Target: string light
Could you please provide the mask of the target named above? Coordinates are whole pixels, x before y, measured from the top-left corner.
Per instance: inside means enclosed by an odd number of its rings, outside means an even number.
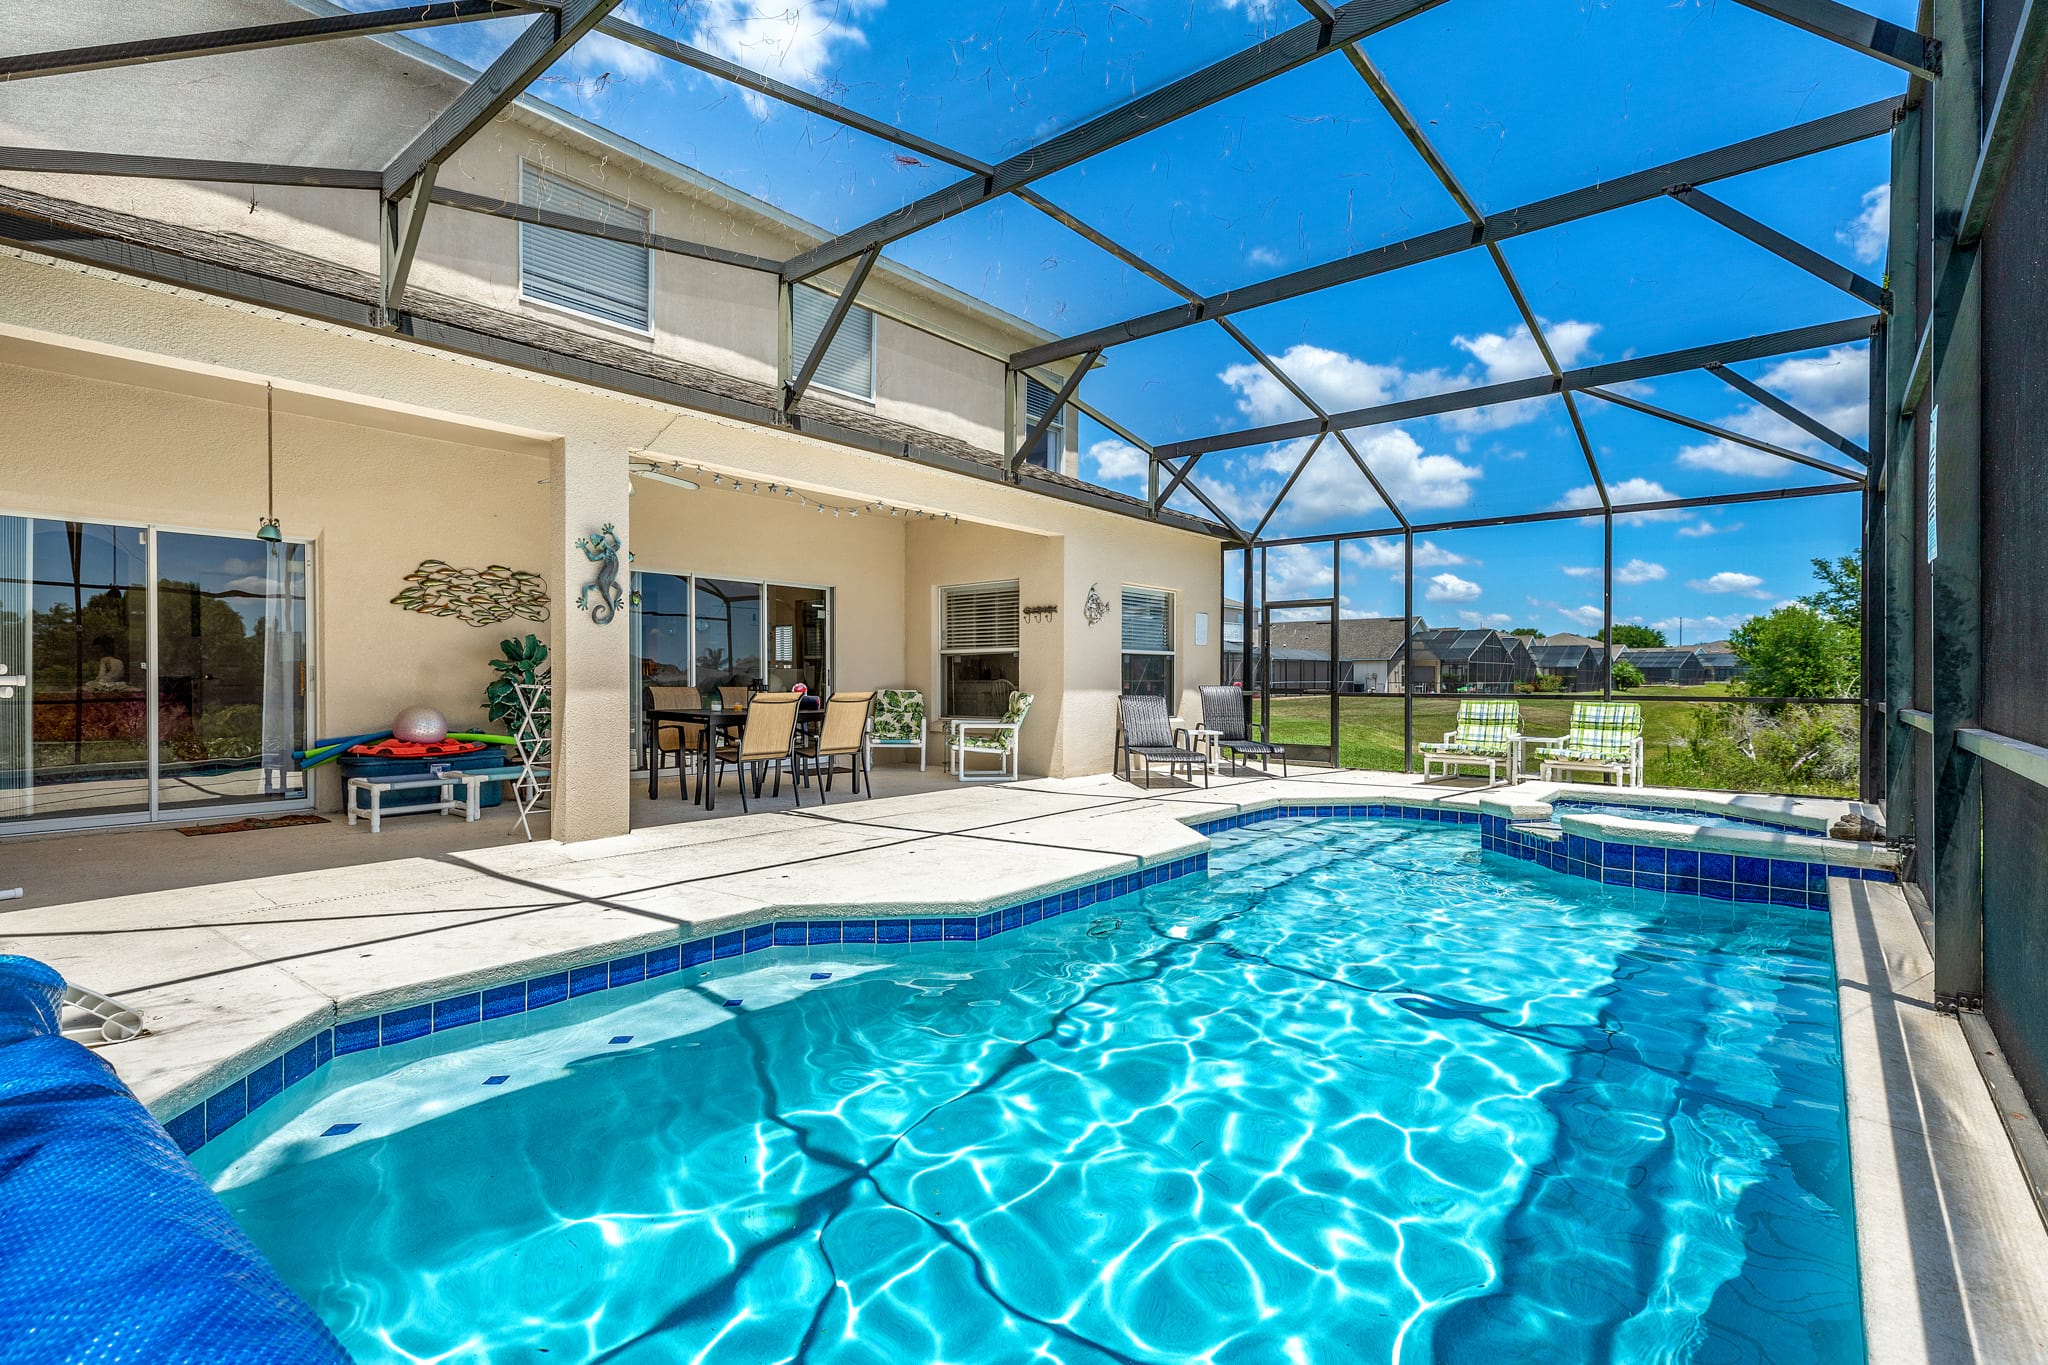
[[[804,510],[814,509],[821,515],[829,513],[836,519],[842,515],[857,518],[864,510],[872,516],[886,515],[893,518],[921,520],[952,525],[960,525],[960,519],[952,514],[893,505],[879,499],[859,504],[836,504],[812,498],[789,486],[771,482],[765,486],[765,494],[795,501]],[[712,488],[729,487],[733,493],[759,495],[764,493],[763,484],[710,472],[709,481]],[[687,467],[701,484],[708,472],[702,467],[675,462],[668,467],[680,476]]]

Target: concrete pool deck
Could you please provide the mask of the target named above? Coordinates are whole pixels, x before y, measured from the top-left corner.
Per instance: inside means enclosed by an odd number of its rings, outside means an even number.
[[[0,952],[25,953],[143,1013],[146,1035],[101,1051],[159,1118],[181,1113],[221,1082],[338,1021],[537,971],[558,969],[788,915],[967,914],[1053,888],[1181,858],[1207,845],[1187,822],[1281,801],[1318,805],[1390,799],[1478,808],[1479,799],[1544,801],[1556,783],[1488,788],[1398,774],[1309,770],[1288,778],[1218,777],[1212,787],[1135,787],[1106,776],[941,790],[647,828],[589,844],[505,842],[379,858],[348,865],[289,868],[173,889],[0,909]],[[1960,1028],[1933,1011],[1926,946],[1897,885],[1831,882],[1869,1358],[1880,1365],[2048,1359],[2048,1240]],[[235,867],[261,863],[261,842],[233,845]],[[424,818],[412,826],[461,834],[475,828]],[[1849,804],[1798,801],[1802,815]],[[1632,788],[1636,798],[1683,795]]]

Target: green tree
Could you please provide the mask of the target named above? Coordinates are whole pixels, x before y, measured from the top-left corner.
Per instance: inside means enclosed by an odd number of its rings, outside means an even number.
[[[1629,624],[1616,624],[1613,628],[1613,643],[1626,648],[1659,648],[1668,646],[1667,638],[1663,631],[1639,625]]]
[[[1814,575],[1821,585],[1818,590],[1799,599],[1803,604],[1822,616],[1860,631],[1863,591],[1861,560],[1854,555],[1843,555],[1834,560],[1815,558],[1811,560]]]
[[[1541,638],[1543,632],[1533,627],[1517,627],[1510,630],[1508,634],[1532,638]]]
[[[1741,689],[1751,696],[1801,698],[1853,696],[1860,680],[1860,632],[1804,603],[1792,603],[1746,621],[1730,635],[1730,647],[1748,668]]]
[[[1629,690],[1643,686],[1645,679],[1638,666],[1623,658],[1614,661],[1612,672],[1613,687],[1618,690]]]

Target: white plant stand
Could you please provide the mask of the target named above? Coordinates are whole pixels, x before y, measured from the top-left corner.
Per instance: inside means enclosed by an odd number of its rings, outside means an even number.
[[[520,716],[515,729],[515,742],[521,773],[513,784],[519,814],[518,824],[529,840],[534,838],[529,816],[536,811],[548,811],[551,791],[551,682],[542,681],[534,683],[514,683],[514,691],[520,706]]]

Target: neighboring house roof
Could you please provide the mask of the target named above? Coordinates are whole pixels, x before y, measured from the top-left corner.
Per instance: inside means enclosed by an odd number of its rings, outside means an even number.
[[[1424,632],[1422,637],[1439,660],[1448,663],[1469,662],[1477,653],[1499,634],[1491,629],[1443,627]]]
[[[1338,656],[1345,661],[1389,661],[1400,655],[1406,641],[1406,632],[1401,618],[1346,618],[1339,623]],[[1329,652],[1329,626],[1327,622],[1273,622],[1271,642],[1277,658],[1281,648],[1309,650],[1316,656],[1327,659]],[[1418,618],[1416,625],[1418,640],[1427,629]]]
[[[1313,662],[1327,665],[1329,661],[1327,651],[1302,648],[1288,648],[1276,646],[1270,650],[1269,658],[1275,662]]]
[[[256,239],[186,227],[0,185],[0,238],[21,238],[59,254],[76,235],[114,240],[375,308],[380,294],[377,277]],[[535,349],[591,366],[585,381],[604,387],[601,370],[610,369],[695,391],[704,398],[699,410],[746,419],[742,406],[772,410],[780,401],[772,387],[526,316],[415,288],[407,294],[406,312],[415,318]],[[913,448],[948,460],[999,472],[1008,469],[1002,456],[955,438],[897,422],[860,407],[837,404],[814,388],[793,408],[787,428],[834,439],[815,430],[824,424],[894,446],[900,455]],[[1084,490],[1091,500],[1134,514],[1148,511],[1146,500],[1029,464],[1021,467],[1022,485]],[[128,252],[136,274],[149,274],[140,258]],[[1221,528],[1188,516],[1181,519],[1221,533]],[[54,225],[55,233],[30,231],[34,223]]]
[[[1601,641],[1593,638],[1571,633],[1558,633],[1543,638],[1538,643],[1545,645],[1572,645],[1599,649]]]
[[[1600,661],[1600,653],[1597,647],[1587,644],[1560,644],[1538,643],[1529,648],[1537,668],[1546,670],[1597,667]]]
[[[1733,668],[1742,666],[1742,659],[1731,650],[1724,648],[1710,648],[1702,646],[1694,650],[1704,666],[1718,668]]]
[[[1639,668],[1675,669],[1683,667],[1688,660],[1697,660],[1698,656],[1693,648],[1625,648],[1621,651],[1622,657]]]

